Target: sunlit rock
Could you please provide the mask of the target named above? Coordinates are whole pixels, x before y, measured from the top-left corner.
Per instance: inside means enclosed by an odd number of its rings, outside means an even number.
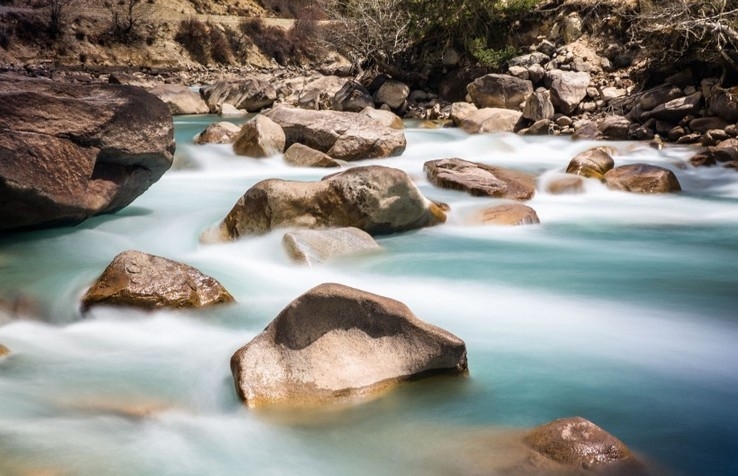
[[[599,180],[603,179],[605,174],[614,167],[614,161],[608,149],[600,147],[597,148],[589,149],[575,156],[569,163],[566,170],[567,173],[579,175],[588,178],[594,178]]]
[[[148,90],[150,93],[155,95],[167,105],[172,115],[201,114],[207,114],[209,111],[209,107],[197,92],[193,91],[185,85],[167,84],[160,84]]]
[[[216,144],[229,144],[234,142],[241,130],[241,127],[228,121],[223,121],[210,124],[204,131],[195,136],[194,142],[199,145],[211,143]]]
[[[265,330],[231,357],[231,367],[238,396],[249,408],[271,405],[292,406],[308,406],[323,403],[338,402],[375,393],[407,380],[438,373],[463,374],[467,372],[466,348],[462,340],[444,330],[420,320],[403,304],[395,300],[338,284],[322,284],[295,299],[273,320]]]
[[[269,82],[256,78],[249,78],[244,80],[230,81],[219,81],[212,85],[201,88],[201,95],[208,105],[211,112],[216,113],[221,109],[223,104],[232,104],[235,108],[245,110],[249,112],[256,112],[273,104],[277,97],[276,89]]]
[[[150,310],[164,308],[199,308],[219,304],[234,302],[233,297],[213,278],[205,275],[193,267],[164,258],[136,251],[131,250],[118,254],[100,276],[92,285],[82,299],[83,311],[97,305],[130,306]]]
[[[313,167],[324,168],[339,167],[341,164],[326,154],[299,143],[295,143],[288,148],[284,154],[284,158],[287,163],[293,166],[306,167]]]
[[[278,106],[264,114],[281,126],[285,133],[287,147],[297,142],[326,153],[335,159],[348,161],[400,155],[405,151],[406,139],[403,131],[384,126],[366,115],[352,112],[304,110],[285,106]]]
[[[466,191],[472,195],[525,200],[532,198],[535,193],[535,181],[534,177],[526,173],[469,161],[457,158],[428,161],[424,165],[424,169],[430,182],[442,188]]]
[[[384,126],[394,129],[404,129],[404,125],[401,118],[392,112],[371,107],[367,107],[359,112],[375,120]]]
[[[6,347],[4,345],[0,344],[0,358],[4,357],[10,354],[10,350]]]
[[[292,260],[310,265],[324,262],[331,258],[349,255],[363,254],[380,251],[381,247],[371,235],[355,227],[346,227],[344,228],[313,230],[298,230],[286,233],[283,237],[282,242],[285,249]]]
[[[284,152],[286,139],[285,134],[281,127],[266,116],[260,114],[243,124],[240,131],[233,144],[233,151],[238,155],[259,158],[264,158]]]
[[[13,76],[1,76],[0,81],[0,210],[0,231],[28,227],[44,227],[76,224],[93,215],[114,212],[124,208],[156,182],[172,164],[174,149],[172,117],[166,105],[156,97],[137,87],[102,84],[79,85]]]
[[[307,182],[270,179],[257,183],[246,192],[217,227],[204,233],[202,239],[208,242],[237,239],[244,236],[262,234],[277,228],[297,227],[302,228],[357,227],[373,235],[394,233],[434,225],[445,221],[445,213],[422,194],[404,171],[382,166],[354,167],[316,182]]]
[[[516,202],[511,204],[504,204],[493,207],[487,208],[476,213],[473,217],[473,222],[483,224],[513,226],[533,224],[539,224],[540,220],[535,210],[528,206]]]
[[[525,438],[525,443],[537,452],[554,461],[576,469],[580,468],[596,471],[606,468],[610,470],[617,469],[624,470],[628,468],[639,469],[640,465],[636,461],[632,453],[622,442],[593,423],[581,417],[559,419],[531,430]]]
[[[679,192],[681,188],[679,181],[672,171],[661,167],[645,164],[631,164],[617,167],[607,172],[604,176],[605,184],[611,189],[645,194]]]
[[[589,73],[556,70],[548,71],[546,82],[550,89],[551,100],[556,109],[565,114],[571,114],[578,106],[581,101],[585,98],[587,89],[589,87],[591,79]]]
[[[472,102],[479,108],[498,108],[509,109],[520,111],[523,104],[533,93],[533,85],[531,81],[521,79],[511,76],[503,74],[488,74],[476,79],[466,87]]]
[[[494,132],[513,132],[518,128],[522,116],[522,112],[508,109],[494,108],[484,108],[469,112],[461,121],[460,126],[465,132],[472,134],[478,134]]]

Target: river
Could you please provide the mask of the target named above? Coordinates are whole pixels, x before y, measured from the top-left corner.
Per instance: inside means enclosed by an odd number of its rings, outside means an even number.
[[[668,146],[662,152],[637,142],[614,143],[616,165],[645,162],[673,169],[682,184],[682,193],[650,196],[611,191],[591,180],[582,194],[552,195],[541,189],[527,204],[536,209],[542,224],[516,227],[473,225],[467,219],[474,211],[501,201],[438,189],[427,182],[421,168],[426,160],[457,157],[536,173],[541,185],[565,169],[570,158],[596,143],[557,137],[525,138],[510,134],[467,135],[454,129],[425,130],[407,124],[408,149],[401,157],[363,162],[407,170],[426,196],[452,206],[447,224],[378,239],[385,251],[308,267],[292,264],[282,249],[280,232],[224,244],[200,245],[199,233],[220,221],[249,186],[267,177],[315,181],[329,171],[288,167],[280,157],[258,160],[234,156],[229,146],[191,144],[192,135],[215,119],[209,115],[176,118],[179,169],[170,171],[134,203],[114,215],[95,217],[76,227],[0,235],[0,298],[22,297],[34,303],[42,319],[13,320],[0,327],[0,342],[13,352],[0,361],[0,475],[260,475],[497,474],[516,457],[506,446],[514,434],[557,418],[580,415],[605,428],[665,474],[692,476],[738,474],[738,173],[720,168],[691,168],[685,161],[694,151],[685,146]],[[411,383],[381,397],[346,408],[295,414],[247,410],[237,399],[229,369],[230,355],[262,330],[290,300],[322,282],[337,282],[403,301],[418,317],[455,333],[468,344],[469,378],[438,378]],[[129,309],[97,308],[82,316],[78,298],[117,253],[132,248],[184,262],[218,279],[239,303],[209,310],[144,313]]]

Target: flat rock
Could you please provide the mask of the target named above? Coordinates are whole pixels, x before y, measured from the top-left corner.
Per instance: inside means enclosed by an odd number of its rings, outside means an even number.
[[[554,461],[576,468],[591,469],[595,470],[607,466],[630,465],[635,463],[635,459],[632,453],[622,442],[593,423],[581,417],[559,419],[531,430],[525,438],[525,443],[533,449]]]
[[[219,304],[235,302],[233,298],[214,278],[205,275],[193,267],[164,258],[132,250],[128,250],[117,255],[86,293],[82,300],[83,311],[98,305],[121,306],[130,306],[150,310],[165,308],[177,309],[186,308],[199,308]]]
[[[457,158],[452,158],[425,162],[424,169],[429,181],[438,187],[465,191],[475,196],[486,196],[519,200],[526,200],[532,198],[535,193],[535,181],[534,177],[526,173],[464,160]]]
[[[473,134],[477,134],[495,132],[514,132],[518,126],[523,112],[508,109],[494,108],[485,108],[472,111],[461,121],[461,128],[468,133]]]
[[[313,167],[324,168],[339,167],[341,164],[326,154],[299,143],[295,143],[287,149],[284,154],[284,158],[287,163],[293,166],[304,167]]]
[[[656,106],[653,110],[644,112],[641,116],[642,120],[651,118],[676,123],[688,115],[697,115],[702,107],[703,99],[701,92],[696,92],[687,96],[678,98]]]
[[[149,93],[153,94],[163,101],[169,108],[172,115],[202,114],[206,114],[210,111],[208,106],[198,93],[183,85],[169,84],[161,84],[149,89]]]
[[[207,231],[203,234],[202,241],[222,241],[233,240],[245,236],[262,234],[276,228],[298,227],[302,228],[357,227],[373,235],[395,233],[437,224],[445,221],[446,217],[442,209],[424,196],[404,171],[384,166],[367,166],[353,168],[329,176],[318,182],[303,182],[272,179],[259,182],[249,189],[238,201],[216,229]]]
[[[374,108],[375,107],[367,107],[359,112],[373,119],[386,127],[389,127],[393,129],[404,129],[404,125],[401,118],[393,112]]]
[[[406,147],[406,139],[403,131],[384,126],[368,116],[359,113],[335,111],[316,111],[299,109],[281,105],[264,114],[281,126],[285,133],[287,147],[297,142],[326,153],[335,159],[348,161],[401,155]]]
[[[607,172],[604,176],[605,184],[611,189],[639,193],[667,193],[680,191],[681,187],[678,180],[672,171],[661,167],[647,164],[632,164],[617,167]]]
[[[353,227],[317,230],[298,230],[286,233],[283,237],[282,242],[285,249],[292,260],[310,265],[324,262],[331,258],[342,256],[375,252],[382,249],[372,236],[360,229]]]
[[[233,151],[238,155],[259,158],[267,157],[282,153],[285,149],[286,137],[284,132],[280,126],[266,116],[260,114],[243,124],[240,131],[233,144]]]
[[[234,353],[231,359],[231,368],[239,398],[249,407],[272,406],[309,406],[367,396],[408,380],[433,374],[465,374],[468,370],[465,344],[462,340],[444,330],[420,320],[403,304],[395,300],[338,284],[322,284],[310,290],[293,301],[253,340]]]
[[[578,175],[588,178],[594,178],[599,180],[603,179],[605,174],[614,167],[614,160],[606,148],[598,147],[584,151],[572,158],[566,169],[567,173]]]
[[[505,204],[485,209],[475,214],[474,219],[475,222],[483,224],[514,226],[540,223],[540,220],[535,210],[528,206],[517,203]]]
[[[156,97],[138,87],[106,84],[77,85],[20,77],[0,76],[0,163],[0,230],[77,224],[90,216],[118,211],[142,194],[171,167],[174,152],[173,123],[168,107]]]
[[[242,127],[227,121],[211,123],[204,131],[195,136],[194,143],[200,145],[211,143],[214,144],[229,144],[234,142],[241,130]]]

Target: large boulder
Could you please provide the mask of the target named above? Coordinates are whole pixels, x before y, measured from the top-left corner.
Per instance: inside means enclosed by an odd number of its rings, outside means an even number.
[[[301,108],[316,110],[329,108],[332,100],[343,87],[348,80],[337,76],[324,76],[320,75],[316,77],[307,78],[303,87],[297,94],[297,99],[295,104]]]
[[[551,100],[555,107],[564,114],[570,114],[576,110],[579,104],[586,96],[591,79],[589,73],[557,70],[548,71],[546,82],[549,85]]]
[[[184,308],[199,308],[219,304],[234,302],[233,297],[213,278],[205,275],[193,267],[164,258],[133,250],[129,250],[117,255],[86,293],[82,300],[82,304],[84,311],[96,305],[129,306],[150,310],[165,308],[179,309]]]
[[[469,161],[458,158],[436,160],[429,161],[424,164],[424,169],[430,182],[440,187],[445,188],[465,191],[475,196],[486,196],[519,200],[526,200],[532,198],[535,193],[535,179],[531,175],[521,172]]]
[[[451,104],[449,116],[453,123],[456,127],[460,127],[463,121],[471,117],[478,109],[475,105],[465,102],[455,102]]]
[[[697,115],[702,107],[703,99],[702,93],[698,91],[690,95],[671,100],[663,104],[656,106],[653,110],[644,112],[640,115],[641,119],[648,119],[653,118],[659,120],[667,121],[675,123],[680,121],[683,118],[690,115]]]
[[[645,164],[632,164],[617,167],[607,172],[604,176],[605,184],[611,189],[639,193],[662,193],[677,192],[681,190],[680,183],[672,171],[661,167]]]
[[[566,170],[567,173],[579,175],[588,178],[594,178],[599,180],[603,179],[605,174],[614,167],[614,161],[607,148],[601,147],[597,147],[585,151],[577,155],[570,161]]]
[[[333,257],[374,252],[382,249],[372,236],[360,229],[353,227],[346,227],[342,228],[313,230],[297,230],[287,233],[283,236],[282,243],[289,256],[294,261],[311,265],[323,262]]]
[[[630,466],[636,467],[640,466],[631,452],[621,441],[593,423],[581,417],[559,419],[533,429],[527,434],[524,440],[529,447],[550,459],[572,468],[598,471],[604,468],[625,469]],[[626,472],[617,474],[630,474]]]
[[[212,85],[201,88],[200,93],[212,113],[218,113],[223,103],[232,104],[235,108],[245,110],[249,112],[257,112],[264,108],[269,107],[273,104],[277,97],[276,89],[271,83],[257,78],[248,78],[248,79],[233,81],[219,81]]]
[[[168,107],[156,97],[137,87],[105,84],[75,85],[22,77],[2,76],[0,80],[0,213],[0,230],[47,226],[76,224],[93,215],[115,212],[125,207],[157,181],[172,164],[174,150],[173,125]]]
[[[167,104],[172,115],[202,114],[206,114],[210,111],[208,106],[199,94],[184,85],[166,84],[160,84],[148,90],[157,97]]]
[[[359,112],[369,117],[380,123],[384,126],[396,129],[404,129],[404,125],[401,118],[393,112],[381,109],[376,109],[372,107],[367,107]]]
[[[374,108],[374,103],[370,93],[366,88],[356,81],[347,81],[337,93],[332,97],[331,104],[332,109],[340,111],[359,112],[368,107]]]
[[[397,156],[403,153],[406,146],[405,134],[400,130],[384,126],[366,115],[358,113],[334,111],[319,111],[299,109],[281,105],[265,113],[265,115],[281,126],[286,134],[286,147],[298,142],[326,153],[335,159],[351,161],[371,158]]]
[[[631,123],[627,118],[619,115],[608,115],[598,121],[597,122],[598,128],[604,139],[615,140],[628,140]]]
[[[322,168],[339,167],[341,164],[324,153],[298,143],[294,143],[284,152],[284,160],[290,165],[298,167],[315,167]]]
[[[475,80],[467,86],[468,93],[473,103],[479,108],[502,108],[520,111],[522,105],[533,92],[533,85],[531,81],[521,79],[511,76],[500,74],[488,74]]]
[[[243,195],[216,229],[205,233],[203,241],[220,241],[237,239],[243,236],[262,234],[276,228],[295,227],[308,228],[343,227],[354,226],[374,235],[394,233],[437,224],[445,221],[445,213],[436,204],[425,198],[405,172],[401,170],[382,166],[366,166],[353,168],[327,177],[318,182],[302,182],[271,179],[258,182]]]
[[[259,114],[243,125],[233,144],[234,153],[238,155],[260,158],[272,156],[284,152],[286,140],[284,132],[280,126],[266,116]]]
[[[290,406],[308,406],[366,396],[405,381],[433,374],[464,374],[468,372],[465,343],[449,332],[420,320],[403,304],[395,300],[338,284],[321,284],[294,300],[253,340],[234,353],[231,359],[231,368],[238,396],[249,408],[271,405]]]
[[[523,117],[532,121],[539,121],[545,119],[551,119],[554,115],[555,111],[548,92],[546,91],[532,93],[525,102],[522,112]]]
[[[392,79],[387,79],[374,94],[374,100],[379,104],[385,104],[393,109],[398,109],[404,104],[408,97],[410,92],[410,87],[400,81]]]
[[[461,121],[460,126],[466,132],[472,134],[478,134],[494,132],[514,132],[518,127],[522,116],[522,112],[501,108],[484,108],[472,111],[465,116]]]
[[[233,143],[241,131],[242,127],[227,121],[211,123],[204,131],[195,136],[194,143],[200,145],[212,143],[215,144],[228,144]]]

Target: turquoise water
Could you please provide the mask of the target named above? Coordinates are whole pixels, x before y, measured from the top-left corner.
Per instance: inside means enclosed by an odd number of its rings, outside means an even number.
[[[738,475],[738,174],[720,169],[693,169],[683,164],[692,151],[676,146],[659,152],[637,143],[616,143],[616,164],[645,161],[673,169],[685,192],[668,196],[641,196],[609,191],[596,182],[587,183],[585,194],[556,196],[541,192],[528,204],[537,210],[541,225],[509,228],[469,225],[467,216],[498,201],[432,188],[422,173],[423,161],[456,156],[537,173],[542,184],[563,170],[571,157],[594,144],[559,138],[522,138],[512,135],[467,136],[456,130],[407,130],[409,148],[401,157],[370,162],[406,169],[427,196],[452,205],[446,225],[379,239],[384,253],[339,260],[309,269],[292,265],[282,251],[280,232],[221,245],[200,245],[198,234],[219,221],[247,188],[266,177],[317,180],[325,171],[287,167],[280,157],[258,160],[235,157],[227,146],[196,146],[186,143],[214,117],[194,117],[177,119],[178,159],[188,167],[171,171],[129,207],[114,215],[93,218],[77,227],[0,236],[0,298],[23,296],[34,303],[41,318],[8,322],[0,328],[0,341],[14,352],[0,363],[0,474],[126,475],[277,474],[499,474],[516,459],[508,443],[524,429],[561,417],[580,415],[604,427],[659,469],[658,475]],[[421,318],[452,331],[467,342],[471,377],[434,379],[413,383],[375,400],[335,411],[290,415],[247,411],[237,401],[228,365],[231,354],[263,329],[290,300],[321,282],[339,282],[404,301]],[[79,314],[79,296],[118,252],[132,248],[186,262],[219,279],[239,301],[237,305],[206,311],[141,313],[131,310],[97,309],[84,317]],[[492,466],[478,456],[492,454]]]

